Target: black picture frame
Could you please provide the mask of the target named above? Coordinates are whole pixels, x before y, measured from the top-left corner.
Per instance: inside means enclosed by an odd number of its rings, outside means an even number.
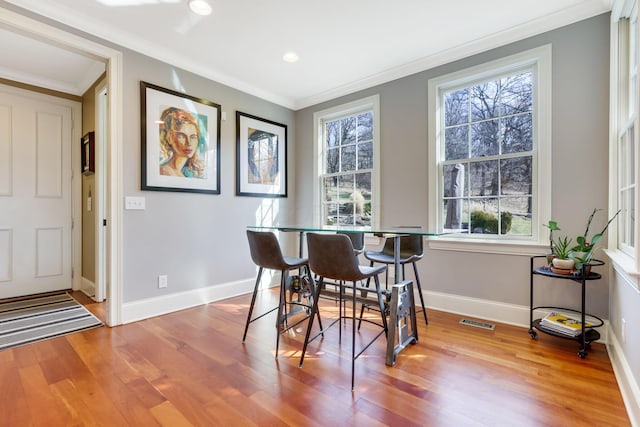
[[[81,170],[83,175],[89,175],[94,174],[95,170],[95,133],[92,131],[84,135],[81,139]]]
[[[287,125],[279,123],[242,112],[236,111],[236,195],[254,197],[287,198]]]
[[[221,106],[214,102],[157,86],[141,80],[140,84],[141,112],[141,190],[203,193],[210,194],[220,194],[220,136]],[[179,132],[184,129],[188,134]]]

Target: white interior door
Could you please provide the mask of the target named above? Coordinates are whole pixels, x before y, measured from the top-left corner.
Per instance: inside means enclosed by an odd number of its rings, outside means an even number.
[[[72,118],[74,114],[68,101],[61,99],[59,104],[55,98],[0,86],[0,298],[26,295],[72,288],[72,152]]]

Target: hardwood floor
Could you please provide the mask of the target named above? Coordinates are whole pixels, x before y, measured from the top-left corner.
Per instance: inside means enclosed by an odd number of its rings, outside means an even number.
[[[275,360],[275,317],[268,316],[252,324],[245,345],[241,339],[250,297],[243,296],[114,328],[103,327],[0,352],[0,424],[8,426],[203,426],[356,425],[379,426],[630,426],[604,345],[593,344],[586,359],[577,358],[578,343],[541,334],[538,340],[532,340],[524,328],[498,324],[494,332],[458,324],[461,316],[429,310],[429,327],[418,321],[420,342],[402,351],[395,367],[385,367],[385,341],[379,340],[356,361],[356,391],[350,391],[350,328],[344,327],[343,345],[339,345],[337,324],[321,339],[312,343],[302,368],[297,367],[305,326],[281,338],[279,359]],[[326,301],[322,313],[327,320],[335,310],[334,303]],[[276,302],[276,295],[266,291],[259,300]],[[87,303],[89,309],[100,314],[101,305]],[[363,326],[363,334],[373,333],[372,326]]]

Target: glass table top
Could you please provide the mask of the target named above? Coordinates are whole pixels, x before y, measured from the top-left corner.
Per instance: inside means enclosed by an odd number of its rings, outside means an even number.
[[[334,226],[314,226],[301,224],[295,225],[251,225],[246,227],[250,229],[263,229],[285,231],[310,232],[344,232],[372,234],[395,235],[418,235],[435,237],[440,235],[437,233],[431,232],[419,226],[350,226],[346,225]]]

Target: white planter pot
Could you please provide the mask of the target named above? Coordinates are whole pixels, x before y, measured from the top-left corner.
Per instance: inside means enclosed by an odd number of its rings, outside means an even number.
[[[572,259],[565,259],[555,258],[552,260],[552,264],[555,268],[568,270],[573,269],[574,265],[574,260]]]

